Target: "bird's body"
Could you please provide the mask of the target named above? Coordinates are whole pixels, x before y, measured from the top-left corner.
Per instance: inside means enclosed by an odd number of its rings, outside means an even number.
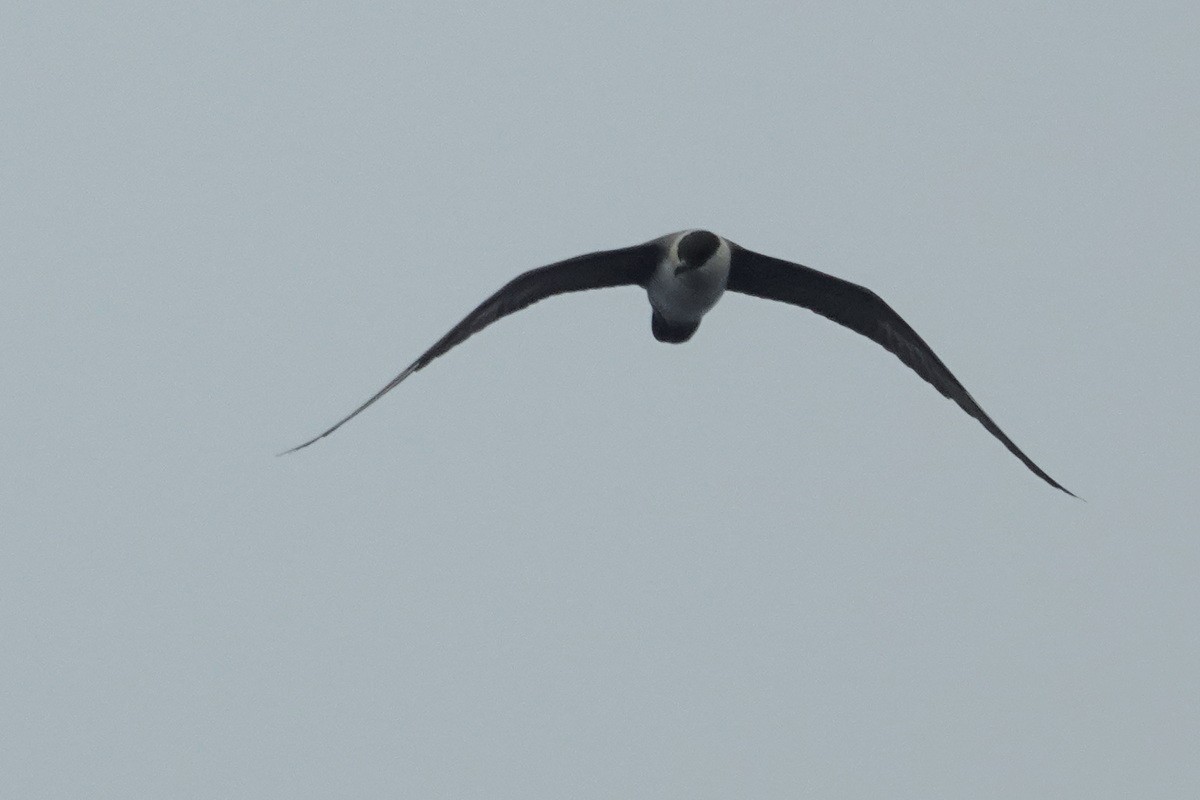
[[[731,249],[728,242],[705,231],[695,231],[663,237],[664,257],[659,260],[646,287],[649,301],[653,310],[652,331],[661,342],[680,343],[690,338],[697,328],[703,316],[714,306],[726,289],[731,265]],[[684,259],[680,257],[681,244],[699,240],[693,248],[682,244]],[[688,265],[697,264],[694,268],[678,271],[685,260]],[[690,251],[693,261],[686,261]]]
[[[895,354],[905,364],[977,420],[1031,470],[1050,485],[1071,494],[1036,465],[995,424],[924,341],[892,308],[868,289],[798,264],[756,253],[705,230],[686,230],[660,237],[641,245],[582,255],[522,273],[487,299],[382,389],[328,430],[287,452],[297,451],[329,435],[408,377],[488,325],[535,302],[557,294],[626,285],[644,287],[652,309],[651,330],[658,341],[681,344],[693,337],[702,319],[727,290],[804,307],[868,337]]]

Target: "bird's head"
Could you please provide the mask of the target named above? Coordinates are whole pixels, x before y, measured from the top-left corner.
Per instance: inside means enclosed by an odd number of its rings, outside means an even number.
[[[677,266],[674,271],[676,276],[702,267],[709,261],[720,246],[720,238],[713,233],[706,230],[694,230],[683,235],[678,241],[676,247]]]

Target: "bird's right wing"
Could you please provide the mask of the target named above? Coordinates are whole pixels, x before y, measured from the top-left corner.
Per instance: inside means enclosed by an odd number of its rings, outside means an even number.
[[[658,239],[645,244],[624,248],[590,253],[531,270],[516,277],[484,301],[396,377],[347,416],[319,435],[281,454],[285,455],[308,446],[329,435],[368,407],[408,377],[471,336],[496,321],[545,298],[563,293],[627,285],[643,285],[649,280],[662,253],[662,244]]]

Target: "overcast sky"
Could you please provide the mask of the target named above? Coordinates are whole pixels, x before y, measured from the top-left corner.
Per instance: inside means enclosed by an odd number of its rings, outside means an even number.
[[[1197,303],[1200,298],[1200,12],[1194,3],[923,4],[443,3],[16,3],[0,11],[0,355],[5,383],[0,481],[0,795],[18,798],[1015,798],[1194,798],[1200,786],[1200,540]],[[521,271],[561,258],[697,226],[871,287],[907,318],[1018,445],[1084,503],[1046,486],[965,414],[874,343],[806,311],[730,294],[683,347],[655,342],[644,292],[628,288],[551,299],[496,325],[423,371],[329,439],[284,459],[273,455],[323,430],[385,383],[494,289]]]

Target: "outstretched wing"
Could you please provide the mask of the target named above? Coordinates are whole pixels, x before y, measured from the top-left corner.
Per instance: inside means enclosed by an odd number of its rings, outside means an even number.
[[[924,340],[880,297],[866,288],[801,265],[757,253],[734,245],[727,288],[732,291],[804,307],[868,337],[896,355],[900,360],[980,423],[1035,474],[1054,487],[1075,496],[1054,480],[1017,447],[971,396]]]
[[[308,446],[332,433],[364,410],[412,374],[494,322],[545,298],[562,293],[626,285],[644,285],[649,279],[661,254],[661,245],[657,240],[642,245],[586,254],[528,271],[515,278],[484,301],[401,373],[347,416],[319,435],[281,454],[285,455]]]

